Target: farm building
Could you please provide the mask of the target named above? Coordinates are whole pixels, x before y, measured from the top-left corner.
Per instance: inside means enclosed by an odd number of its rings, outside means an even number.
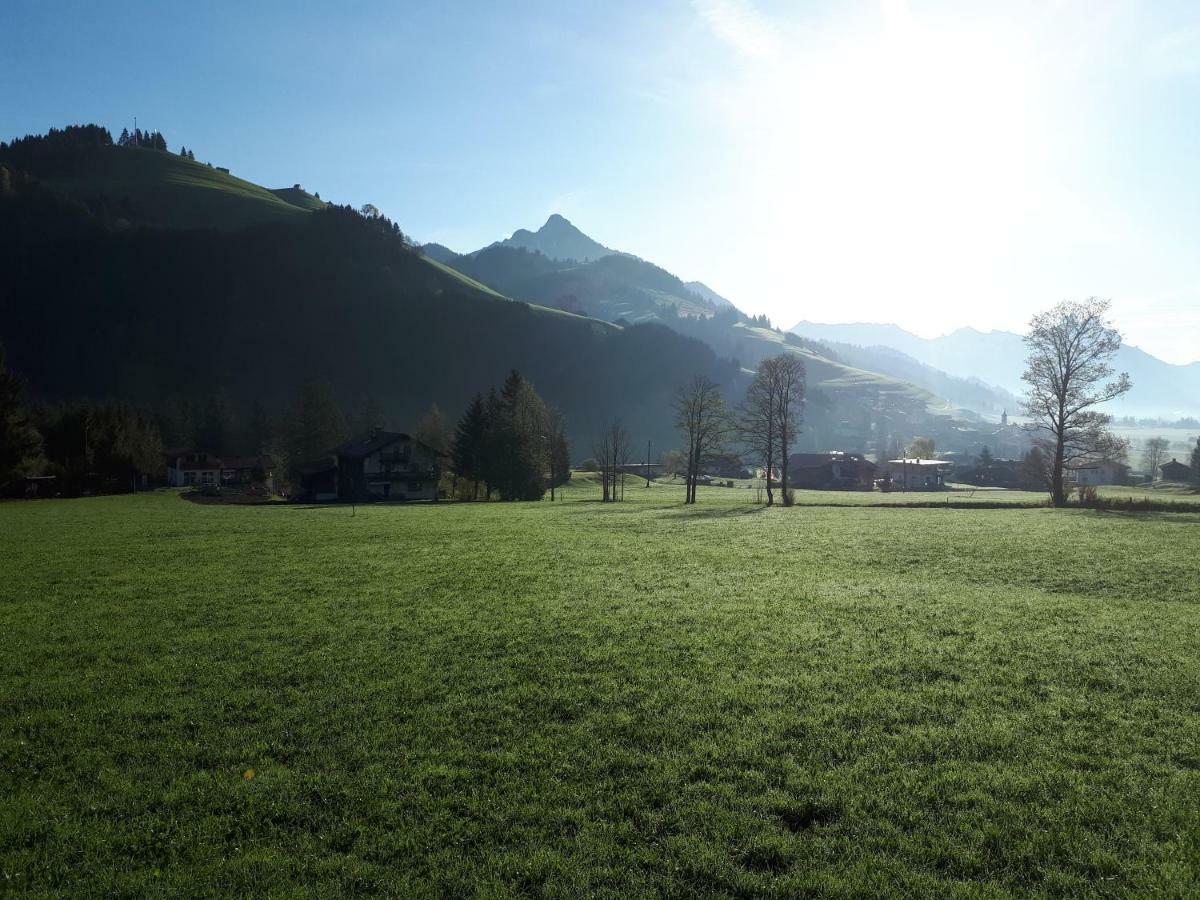
[[[1172,461],[1162,464],[1159,469],[1163,480],[1172,481],[1188,481],[1192,476],[1192,471],[1190,466],[1179,462],[1175,459],[1170,460]]]
[[[838,451],[793,454],[789,459],[789,481],[792,487],[823,490],[871,490],[877,470],[876,465],[859,454]]]
[[[199,452],[188,449],[172,450],[167,453],[167,485],[179,487],[196,485],[205,486],[215,486],[220,484],[222,468],[221,459],[204,452]]]
[[[1109,460],[1102,460],[1097,462],[1080,465],[1072,467],[1067,470],[1067,479],[1081,486],[1116,485],[1129,483],[1129,467],[1122,463]]]
[[[952,462],[934,459],[901,458],[887,461],[883,468],[886,489],[908,491],[925,491],[940,490],[945,487],[946,478],[953,466]]]
[[[274,462],[269,456],[219,457],[204,452],[187,449],[179,449],[165,452],[167,467],[167,481],[169,485],[178,487],[195,485],[202,486],[265,485],[269,490],[273,490]]]
[[[436,500],[441,470],[441,461],[436,451],[407,434],[377,430],[364,437],[349,441],[336,449],[337,463],[337,500],[344,502],[365,502],[375,500]]]

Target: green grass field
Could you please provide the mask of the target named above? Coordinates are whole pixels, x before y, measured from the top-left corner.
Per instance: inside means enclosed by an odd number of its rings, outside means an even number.
[[[603,506],[582,478],[563,502],[349,507],[201,506],[169,494],[0,504],[0,866],[5,894],[389,895],[394,896],[1193,896],[1200,892],[1200,587],[1200,514],[1107,514],[1076,509],[755,508],[750,490],[705,488],[696,507],[680,505],[681,489],[628,487],[624,504]]]

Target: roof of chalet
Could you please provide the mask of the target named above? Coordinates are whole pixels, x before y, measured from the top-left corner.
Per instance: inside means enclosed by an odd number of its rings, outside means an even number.
[[[842,451],[829,451],[822,453],[798,453],[790,455],[789,462],[790,466],[820,466],[835,462],[846,462],[871,463],[866,458],[859,454],[849,453]]]
[[[190,449],[176,449],[165,453],[169,467],[180,471],[187,470],[202,471],[224,469],[242,469],[259,467],[269,469],[274,467],[274,460],[268,455],[238,456],[220,456],[199,453]],[[188,458],[197,455],[206,455],[205,461],[198,461]]]
[[[353,439],[337,447],[334,452],[337,456],[352,459],[364,458],[376,452],[403,440],[411,441],[437,456],[446,456],[419,440],[406,433],[398,432],[379,431],[371,434]]]
[[[269,469],[274,467],[274,460],[268,455],[253,455],[249,456],[225,456],[220,458],[223,469],[247,469],[258,468]]]
[[[887,460],[889,464],[899,465],[937,467],[948,467],[954,465],[953,461],[934,459],[905,458]]]
[[[184,455],[176,458],[170,467],[175,468],[180,471],[187,470],[203,471],[212,470],[218,470],[222,469],[222,462],[220,458],[215,457],[211,457],[203,461],[195,461],[187,459]]]
[[[364,458],[369,455],[403,440],[412,440],[411,436],[406,433],[378,431],[367,435],[350,440],[337,447],[334,451],[338,457],[357,458]]]
[[[1110,460],[1099,460],[1097,461],[1083,464],[1066,466],[1068,471],[1093,470],[1106,466],[1116,468],[1128,469],[1129,467],[1126,463]]]

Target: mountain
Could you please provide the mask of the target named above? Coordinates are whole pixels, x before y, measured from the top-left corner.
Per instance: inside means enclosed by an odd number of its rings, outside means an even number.
[[[1027,352],[1021,335],[1003,331],[982,332],[972,328],[961,328],[937,338],[922,338],[893,325],[865,323],[845,324],[822,324],[803,321],[792,327],[792,332],[806,337],[867,347],[881,345],[895,349],[925,364],[962,378],[975,378],[1017,395],[1023,392],[1022,374]],[[1115,370],[1129,372],[1134,388],[1124,397],[1108,405],[1109,412],[1119,415],[1176,418],[1200,414],[1200,362],[1183,365],[1169,364],[1134,346],[1123,345],[1114,362]]]
[[[612,255],[617,252],[602,245],[583,233],[564,217],[555,212],[535,233],[520,228],[508,238],[498,243],[503,246],[538,252],[551,259],[558,260],[573,260],[584,262]]]
[[[536,250],[494,244],[450,263],[463,273],[507,295],[538,304],[594,316],[612,322],[622,321],[631,322],[661,321],[674,315],[707,316],[716,312],[712,305],[686,288],[677,277],[650,263],[633,256],[622,254],[607,255],[593,261],[557,260]]]
[[[691,281],[683,283],[686,288],[708,301],[717,308],[730,307],[737,308],[732,302],[714,291],[701,281]]]
[[[828,449],[836,445],[864,449],[872,439],[873,422],[889,417],[911,434],[939,435],[947,449],[974,440],[964,436],[979,417],[961,400],[952,401],[929,387],[954,386],[956,395],[980,401],[977,406],[991,412],[998,396],[986,389],[929,370],[910,359],[907,374],[923,376],[918,383],[905,378],[898,361],[880,371],[869,368],[855,347],[850,361],[823,344],[774,331],[764,318],[747,317],[717,294],[715,301],[696,289],[697,285],[712,294],[701,282],[686,283],[659,266],[630,254],[613,254],[588,262],[555,259],[538,250],[494,244],[473,253],[461,255],[447,263],[469,277],[508,296],[617,323],[660,323],[679,333],[702,340],[720,356],[734,359],[749,375],[764,357],[792,352],[805,358],[810,392],[802,449]]]
[[[891,347],[876,345],[865,347],[827,340],[823,342],[840,360],[856,367],[885,374],[911,383],[947,399],[957,406],[998,417],[1006,410],[1015,412],[1020,406],[1020,396],[997,386],[990,385],[975,377],[965,378],[953,375],[923,363],[909,355]]]
[[[718,309],[728,307],[736,309],[738,308],[728,299],[714,291],[704,283],[700,281],[684,282],[684,286],[691,291],[706,300]]]
[[[459,258],[459,254],[438,243],[425,243],[421,248],[424,255],[429,258],[441,263],[451,265]]]
[[[654,324],[624,327],[510,299],[418,251],[384,218],[365,218],[345,207],[302,208],[268,190],[159,150],[112,146],[110,134],[59,134],[57,141],[0,145],[0,331],[10,366],[28,379],[37,400],[115,397],[161,413],[227,403],[244,415],[257,400],[279,421],[299,386],[309,378],[327,382],[348,412],[372,397],[382,405],[391,427],[410,428],[432,401],[455,417],[475,393],[501,383],[510,368],[519,368],[548,400],[565,411],[576,457],[587,456],[591,438],[608,418],[620,416],[631,432],[668,447],[676,440],[669,412],[673,389],[697,371],[708,374],[736,395],[746,377],[702,342]]]

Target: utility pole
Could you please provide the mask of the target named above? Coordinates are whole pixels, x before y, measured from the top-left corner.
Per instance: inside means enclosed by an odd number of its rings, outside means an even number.
[[[648,438],[647,443],[645,473],[646,482],[645,487],[649,489],[651,482],[649,466],[650,465],[649,461],[651,446],[651,442]]]

